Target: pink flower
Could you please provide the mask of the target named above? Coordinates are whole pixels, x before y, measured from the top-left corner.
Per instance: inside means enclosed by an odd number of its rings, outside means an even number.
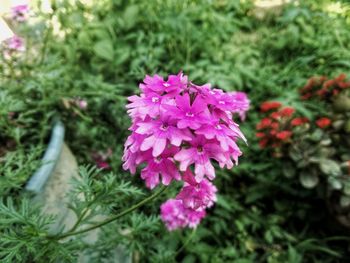
[[[204,217],[206,216],[206,211],[204,210],[199,211],[190,209],[186,209],[185,212],[186,217],[187,219],[187,223],[189,228],[196,228]]]
[[[170,199],[161,205],[161,218],[162,220],[165,224],[168,230],[170,231],[174,230],[178,228],[183,228],[187,226],[186,210],[181,200]]]
[[[143,81],[144,83],[139,84],[140,90],[141,90],[146,94],[151,92],[155,92],[159,94],[166,92],[168,96],[171,95],[177,95],[182,89],[186,88],[188,83],[187,76],[184,76],[181,71],[178,75],[171,75],[169,76],[167,81],[164,80],[161,76],[157,75],[157,74],[152,77],[147,75]]]
[[[138,165],[143,162],[142,153],[139,149],[145,137],[146,136],[135,133],[132,133],[127,139],[124,145],[124,153],[122,158],[123,164],[123,169],[126,170],[130,170],[131,174],[135,174],[137,165]],[[135,129],[135,127],[130,127],[131,130]],[[132,125],[136,127],[136,124]]]
[[[185,207],[190,208],[194,210],[204,210],[212,206],[216,200],[216,196],[217,188],[208,180],[204,179],[199,183],[197,183],[191,171],[189,170],[184,173],[184,179],[185,183],[183,188],[177,196],[176,199],[182,200]]]
[[[189,148],[184,148],[174,156],[175,160],[180,162],[180,167],[179,167],[182,172],[186,171],[191,164],[195,164],[195,177],[198,183],[203,179],[205,174],[211,180],[215,178],[215,171],[213,166],[210,160],[211,158],[223,163],[225,158],[222,150],[218,144],[215,140],[208,140],[203,136],[198,136],[191,141]]]
[[[24,5],[19,5],[12,7],[12,15],[11,13],[12,19],[13,19],[18,22],[23,22],[27,20],[29,11],[29,8],[27,4],[22,4]]]
[[[139,98],[139,96],[132,96],[127,99],[132,102],[125,107],[129,108],[128,113],[134,118],[138,118],[145,119],[146,115],[153,118],[157,117],[160,113],[160,107],[164,98],[160,95],[154,92],[150,92],[146,95],[142,94]]]
[[[233,100],[237,103],[238,107],[231,112],[237,113],[240,117],[241,120],[244,121],[246,117],[246,113],[249,109],[250,105],[250,102],[248,98],[246,93],[242,92],[231,92],[229,94]]]
[[[143,156],[142,159],[147,160],[147,165],[141,172],[141,178],[144,179],[148,188],[152,189],[159,184],[159,179],[161,176],[163,185],[169,185],[172,180],[180,180],[181,178],[180,174],[172,158],[178,150],[175,146],[164,151],[160,156],[156,157],[152,157],[150,152],[144,153],[147,157]]]
[[[145,151],[152,148],[153,149],[152,153],[154,157],[159,156],[164,150],[169,140],[172,145],[176,146],[180,146],[183,141],[188,141],[192,140],[192,135],[188,129],[181,129],[177,128],[177,121],[169,115],[165,114],[156,119],[152,119],[141,122],[137,122],[138,128],[134,131],[136,133],[149,136],[142,142],[140,149],[141,151]]]
[[[76,98],[75,103],[80,109],[85,110],[87,108],[88,104],[86,100],[82,99],[77,99]]]
[[[3,44],[4,47],[3,52],[4,58],[8,60],[18,57],[18,56],[20,53],[25,51],[25,49],[24,40],[16,35],[4,41]]]
[[[170,232],[179,228],[184,228],[186,227],[195,228],[206,215],[205,211],[198,211],[186,208],[181,200],[170,199],[161,205],[161,218]]]
[[[246,102],[243,102],[235,99],[236,94],[231,94],[225,93],[221,90],[219,89],[215,89],[210,91],[209,92],[211,96],[210,97],[209,104],[213,105],[216,108],[221,110],[222,111],[236,112],[241,110]]]
[[[237,137],[237,133],[229,127],[223,123],[216,119],[212,119],[212,120],[207,123],[208,124],[203,124],[200,128],[195,131],[196,134],[202,135],[208,140],[216,138],[220,143],[221,148],[225,151],[229,151],[229,147],[234,148],[236,144],[235,140]]]
[[[191,104],[190,96],[187,92],[182,96],[178,96],[175,98],[176,104],[176,108],[175,106],[167,107],[171,115],[178,120],[177,125],[180,129],[186,128],[197,129],[204,123],[208,121],[208,114],[207,107],[205,101],[198,97],[194,99]]]
[[[97,167],[101,169],[105,169],[107,170],[111,169],[111,167],[109,163],[107,161],[112,155],[113,154],[112,149],[108,148],[107,151],[103,152],[102,151],[94,152],[91,154],[92,158],[95,162]]]
[[[24,41],[23,38],[19,37],[15,35],[11,38],[7,39],[5,42],[5,47],[8,51],[12,52],[17,51],[17,52],[21,52],[25,51]]]
[[[97,161],[96,164],[97,167],[101,169],[109,169],[111,168],[109,164],[107,162],[103,161]]]
[[[166,83],[162,77],[156,74],[152,77],[147,75],[146,76],[142,83],[139,86],[140,90],[146,94],[151,92],[155,92],[156,93],[161,94],[164,92],[166,87]]]

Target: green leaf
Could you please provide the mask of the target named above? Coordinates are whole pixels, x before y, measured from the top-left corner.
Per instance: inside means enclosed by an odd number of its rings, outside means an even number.
[[[288,248],[288,262],[291,263],[297,263],[302,262],[302,257],[297,251],[295,248],[289,245]]]
[[[132,5],[127,7],[124,13],[124,18],[125,28],[128,29],[132,28],[136,23],[137,21],[139,11],[139,7],[136,5]]]
[[[113,61],[114,57],[114,52],[113,45],[111,41],[107,39],[105,39],[96,43],[93,48],[95,55],[101,58],[109,61]]]
[[[348,196],[341,196],[340,200],[340,204],[342,207],[346,207],[350,206],[350,197]]]
[[[331,188],[335,190],[340,190],[342,187],[342,182],[339,180],[333,177],[329,177],[328,180],[328,182]]]
[[[336,162],[330,159],[323,159],[319,164],[321,170],[324,174],[332,176],[337,176],[341,175],[341,172],[340,165]]]
[[[304,171],[300,174],[299,178],[300,182],[304,187],[309,189],[313,188],[318,184],[319,180],[318,176],[315,174],[311,172],[304,172]]]

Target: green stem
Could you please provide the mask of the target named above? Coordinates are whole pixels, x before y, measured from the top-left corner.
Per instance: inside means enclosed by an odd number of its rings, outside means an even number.
[[[75,231],[68,231],[68,232],[61,235],[53,236],[48,236],[48,238],[53,238],[51,239],[59,240],[67,237],[76,235],[91,231],[97,228],[101,227],[114,221],[126,215],[135,210],[159,196],[167,187],[165,186],[161,186],[159,190],[150,196],[146,198],[138,203],[127,209],[109,218],[102,222],[87,228],[81,230]]]
[[[175,256],[177,256],[190,242],[194,236],[196,232],[196,228],[194,228],[189,236],[180,248],[175,252]]]
[[[81,222],[85,217],[89,211],[90,206],[96,202],[98,199],[99,201],[99,194],[96,198],[89,202],[82,213],[81,213],[76,222],[73,226],[67,233],[69,232],[73,232],[77,229]]]

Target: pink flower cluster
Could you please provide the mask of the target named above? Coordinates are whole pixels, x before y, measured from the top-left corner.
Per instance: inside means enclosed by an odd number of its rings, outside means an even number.
[[[29,11],[29,6],[27,4],[23,4],[21,5],[13,6],[11,12],[12,10],[11,15],[12,19],[18,22],[23,22],[27,20]]]
[[[178,75],[170,75],[166,81],[160,75],[147,76],[139,86],[141,92],[140,96],[132,96],[128,98],[130,102],[127,106],[129,116],[132,118],[131,134],[126,141],[123,158],[123,168],[134,174],[137,167],[142,165],[141,178],[145,180],[146,186],[152,189],[160,183],[168,185],[174,180],[181,180],[185,183],[177,198],[169,200],[161,206],[161,217],[169,230],[186,227],[195,227],[205,215],[205,209],[212,206],[216,200],[216,188],[211,182],[215,177],[215,171],[212,161],[216,161],[221,168],[227,167],[229,169],[238,162],[238,157],[242,154],[236,142],[239,139],[245,139],[238,126],[233,120],[233,114],[238,114],[243,120],[249,107],[249,100],[244,92],[234,92],[226,93],[220,89],[212,89],[209,83],[199,87],[189,81],[187,77],[180,72]]]

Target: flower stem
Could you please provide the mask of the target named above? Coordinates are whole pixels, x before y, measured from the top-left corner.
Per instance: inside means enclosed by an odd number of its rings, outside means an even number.
[[[80,224],[83,220],[89,211],[91,205],[95,203],[98,199],[99,201],[99,194],[97,197],[87,204],[83,212],[81,213],[76,222],[73,226],[67,233],[69,232],[73,232],[78,228]]]
[[[183,250],[191,241],[193,237],[194,237],[196,232],[196,228],[194,228],[191,233],[180,248],[175,252],[175,256],[179,255]]]
[[[47,236],[52,239],[59,240],[67,237],[76,235],[91,231],[97,228],[101,227],[114,221],[126,215],[135,210],[159,196],[167,187],[165,186],[161,186],[159,190],[150,196],[144,199],[138,203],[123,211],[95,225],[86,228],[81,230],[75,231],[72,229],[74,231],[69,231],[60,235],[52,236]]]

